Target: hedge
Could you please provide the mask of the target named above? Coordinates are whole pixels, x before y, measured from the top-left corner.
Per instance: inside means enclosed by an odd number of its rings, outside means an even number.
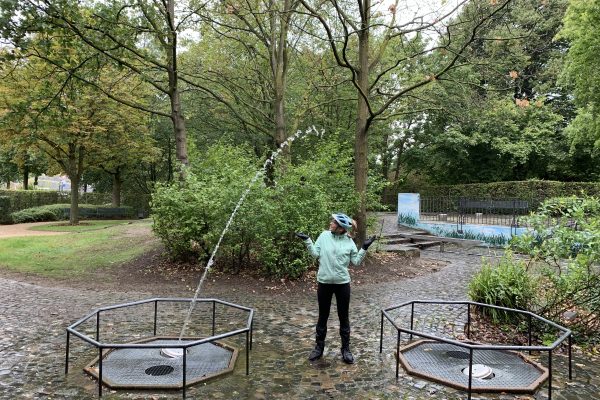
[[[0,190],[0,223],[4,223],[9,222],[9,215],[20,210],[48,205],[70,203],[70,192],[60,191],[28,190]],[[142,212],[145,216],[149,214],[149,195],[137,193],[126,193],[122,195],[122,204],[131,207],[134,213]],[[88,193],[80,193],[79,204],[104,205],[110,205],[113,196],[109,193],[86,192]]]
[[[12,222],[17,223],[68,220],[70,212],[70,204],[54,204],[20,210],[9,215]],[[80,204],[78,208],[80,219],[107,219],[130,218],[134,217],[134,210],[130,207],[102,207],[97,205],[85,204]]]
[[[418,193],[423,197],[432,197],[456,199],[462,197],[474,199],[517,199],[529,201],[531,208],[537,208],[545,199],[556,197],[564,197],[584,194],[600,198],[600,182],[569,182],[533,180],[515,181],[451,185],[427,186],[406,186],[398,188],[394,193],[387,193],[385,200],[386,204],[396,206],[397,200],[397,193]]]

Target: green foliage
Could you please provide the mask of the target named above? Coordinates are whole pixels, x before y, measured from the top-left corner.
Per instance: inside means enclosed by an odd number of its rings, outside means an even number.
[[[483,267],[473,278],[469,284],[469,297],[474,301],[508,308],[528,310],[536,293],[536,281],[528,274],[524,263],[515,259],[512,253],[508,252],[500,259],[498,264],[494,266],[489,260],[484,260]],[[494,322],[512,322],[516,318],[516,314],[491,308],[484,308],[480,311],[492,318]]]
[[[6,196],[0,196],[0,223],[5,223],[10,222],[9,211],[10,213],[11,204],[10,197]]]
[[[70,204],[52,204],[54,205],[49,205],[24,209],[11,214],[11,218],[14,223],[40,222],[43,221],[55,221],[67,219],[65,216],[65,210],[70,210]]]
[[[49,221],[56,221],[69,219],[70,208],[70,204],[54,204],[37,207],[29,208],[15,212],[9,215],[13,223],[18,223],[36,222]],[[84,204],[79,204],[78,208],[80,217],[83,218],[106,219],[121,218],[129,218],[133,216],[133,209],[130,207],[99,207],[98,205]]]
[[[600,327],[600,322],[597,317],[600,313],[600,272],[598,268],[600,257],[600,202],[598,198],[590,197],[569,197],[550,199],[542,204],[537,212],[527,219],[532,230],[521,236],[514,237],[511,241],[511,248],[528,255],[537,267],[542,278],[543,286],[536,299],[536,307],[543,316],[557,321],[562,320],[565,311],[575,311],[578,316],[575,320],[564,321],[577,333],[585,337],[597,337]]]
[[[8,214],[27,209],[46,205],[59,204],[63,205],[70,200],[70,193],[58,191],[34,190],[0,190],[0,197],[5,197],[9,198],[9,206],[7,213]],[[136,211],[149,209],[149,195],[137,193],[126,193],[124,197],[123,203],[133,209],[132,213]],[[88,192],[80,194],[80,199],[81,203],[80,208],[85,206],[85,204],[92,205],[103,205],[111,203],[111,193]],[[0,205],[0,215],[2,215],[2,209]],[[70,204],[67,208],[70,208]]]
[[[571,0],[565,15],[563,28],[560,33],[560,38],[566,38],[570,43],[563,72],[563,78],[566,83],[573,85],[576,102],[582,107],[590,106],[592,108],[595,122],[594,127],[597,137],[599,127],[597,119],[600,96],[598,89],[600,85],[600,70],[597,59],[600,55],[600,5],[597,1]]]
[[[277,163],[273,184],[265,185],[261,179],[253,185],[247,197],[233,220],[217,254],[218,263],[221,267],[235,269],[256,266],[262,273],[274,276],[298,277],[313,263],[302,242],[295,237],[294,232],[300,231],[309,234],[314,240],[325,227],[332,211],[342,211],[352,214],[358,209],[358,198],[354,195],[351,162],[351,154],[330,157],[335,152],[336,142],[322,144],[309,160],[298,161],[296,165],[289,163]],[[161,239],[172,256],[181,258],[198,256],[206,260],[214,248],[235,206],[258,169],[256,159],[239,147],[218,144],[210,147],[198,161],[193,162],[185,182],[158,186],[152,200],[154,230]]]
[[[590,196],[596,196],[600,195],[600,183],[594,182],[565,182],[538,180],[529,180],[525,181],[515,181],[450,185],[442,185],[430,186],[426,185],[412,186],[407,185],[397,190],[400,192],[412,192],[419,193],[423,197],[435,197],[455,199],[462,197],[474,199],[486,199],[511,198],[529,201],[531,208],[535,208],[545,200],[554,197],[562,197],[574,195],[586,194]]]

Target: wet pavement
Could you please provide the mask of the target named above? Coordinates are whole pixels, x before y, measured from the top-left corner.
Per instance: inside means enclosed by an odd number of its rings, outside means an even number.
[[[353,365],[345,365],[340,358],[337,318],[334,309],[331,316],[326,351],[323,359],[312,365],[306,360],[313,343],[313,330],[317,315],[315,294],[267,295],[234,292],[229,288],[214,289],[204,294],[254,308],[256,312],[249,376],[245,376],[245,336],[227,341],[240,349],[234,373],[188,389],[188,398],[219,399],[316,399],[339,398],[368,399],[466,399],[466,393],[408,375],[401,368],[399,380],[395,376],[395,334],[390,328],[385,329],[383,354],[379,352],[380,309],[412,299],[465,299],[467,282],[480,263],[480,257],[442,253],[431,251],[422,256],[448,261],[448,265],[436,273],[407,280],[353,289],[351,305],[352,349],[358,361]],[[34,285],[0,278],[0,399],[87,399],[97,396],[97,383],[82,372],[82,368],[96,356],[95,351],[77,339],[72,340],[70,373],[64,375],[65,328],[95,308],[165,295],[160,293],[86,291],[75,289]],[[597,361],[575,356],[573,382],[566,382],[566,357],[556,354],[554,361],[553,399],[600,399],[600,368]],[[461,329],[464,317],[450,310],[444,310],[434,319],[429,312],[421,313],[417,310],[418,328],[449,336]],[[146,399],[181,398],[181,392],[111,390],[105,387],[104,397],[118,399]],[[126,335],[140,327],[131,321],[143,320],[143,316],[129,315],[107,324],[118,335]],[[474,394],[473,399],[547,399],[547,383],[534,396],[499,394]]]

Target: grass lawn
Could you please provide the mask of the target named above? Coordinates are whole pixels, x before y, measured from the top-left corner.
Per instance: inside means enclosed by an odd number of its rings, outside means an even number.
[[[117,225],[129,224],[130,221],[124,220],[82,220],[79,225],[69,225],[68,222],[61,222],[45,225],[29,227],[29,230],[38,231],[67,232],[83,232],[93,230],[105,229]]]
[[[76,231],[62,235],[18,237],[0,239],[0,266],[19,272],[32,273],[52,277],[68,277],[81,274],[96,269],[110,266],[131,260],[156,245],[157,241],[151,231],[151,221],[146,220],[129,223],[122,221],[99,230],[97,226],[92,230],[82,231]]]

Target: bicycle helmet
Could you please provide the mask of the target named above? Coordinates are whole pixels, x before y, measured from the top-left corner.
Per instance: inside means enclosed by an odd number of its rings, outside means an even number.
[[[337,224],[343,228],[347,231],[351,230],[352,228],[352,219],[348,216],[346,214],[340,213],[336,213],[331,215],[333,219],[337,222]]]

